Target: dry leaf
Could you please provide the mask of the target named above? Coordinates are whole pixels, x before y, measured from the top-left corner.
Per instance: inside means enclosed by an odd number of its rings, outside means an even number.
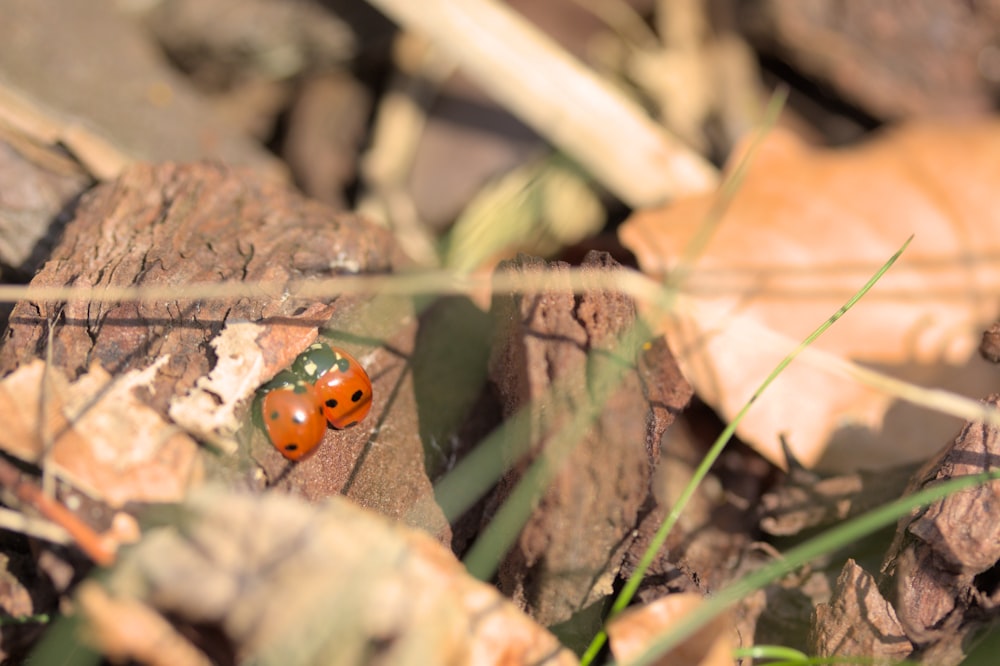
[[[885,636],[901,635],[908,647],[918,646],[922,663],[946,665],[962,663],[974,636],[980,634],[985,627],[994,625],[1000,615],[1000,600],[994,588],[984,584],[994,570],[1000,554],[1000,481],[995,481],[956,492],[899,521],[891,547],[884,554],[878,588],[889,593],[896,622],[895,635],[879,631],[874,634],[884,642]],[[935,457],[914,474],[904,494],[908,495],[951,479],[962,478],[994,470],[1000,449],[1000,428],[980,422],[968,422],[956,438]],[[846,623],[844,610],[834,607],[832,628],[816,627],[826,633],[844,633],[838,626]],[[993,394],[983,401],[992,408],[1000,407],[1000,394]],[[865,613],[878,608],[866,602],[860,606]],[[820,633],[818,637],[834,648],[840,647]],[[846,597],[856,593],[840,593]],[[824,643],[813,641],[820,648]]]
[[[996,371],[974,353],[984,326],[995,319],[1000,272],[997,256],[1000,212],[993,202],[1000,177],[1000,122],[986,122],[959,126],[911,125],[857,148],[843,150],[809,149],[789,135],[774,131],[755,156],[734,200],[686,283],[675,315],[659,323],[699,395],[730,420],[774,366],[812,330],[830,316],[913,234],[916,238],[902,258],[872,291],[777,380],[752,408],[737,433],[776,463],[785,464],[778,437],[784,435],[800,462],[835,468],[884,466],[924,458],[957,430],[959,421],[898,403],[878,392],[812,367],[829,355],[862,362],[901,378],[978,398],[996,384]],[[644,271],[661,277],[676,267],[682,253],[708,215],[715,197],[707,196],[678,201],[666,208],[637,213],[621,229],[620,238],[636,255]]]
[[[143,653],[147,646],[129,644],[114,627],[125,622],[103,603],[95,608],[91,602],[111,598],[124,614],[138,602],[190,630],[185,635],[198,636],[198,627],[217,627],[229,641],[237,662],[343,664],[367,663],[375,656],[380,664],[544,664],[554,666],[573,664],[577,661],[555,638],[501,597],[494,587],[471,579],[451,553],[426,534],[397,524],[337,497],[317,506],[280,494],[256,496],[209,488],[194,493],[174,525],[149,531],[143,541],[123,555],[121,563],[107,578],[105,594],[79,598],[90,623],[90,635],[103,652],[118,655]]]
[[[190,484],[198,483],[203,474],[197,443],[178,429],[167,424],[158,413],[136,397],[134,389],[148,387],[158,369],[167,359],[163,356],[160,361],[142,371],[131,371],[114,380],[97,364],[71,385],[58,369],[50,368],[46,375],[44,362],[37,360],[20,367],[0,383],[0,417],[7,426],[0,430],[0,449],[20,459],[30,462],[43,462],[49,471],[92,497],[117,508],[128,502],[172,502],[181,500]]]
[[[696,607],[704,602],[700,594],[680,593],[663,597],[652,603],[627,610],[610,623],[608,630],[611,648],[617,661],[626,664],[643,654],[654,642],[668,631],[671,625],[675,624]],[[654,662],[658,666],[668,666],[672,664],[683,664],[693,666],[731,666],[734,662],[732,657],[734,629],[728,617],[724,615],[718,617]]]

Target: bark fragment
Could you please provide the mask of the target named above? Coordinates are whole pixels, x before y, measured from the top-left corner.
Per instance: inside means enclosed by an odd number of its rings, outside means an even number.
[[[906,658],[912,651],[913,645],[907,638],[892,607],[879,592],[874,578],[852,559],[845,564],[837,582],[833,597],[829,603],[821,604],[816,608],[812,634],[810,640],[812,653],[822,655],[863,655],[881,661],[896,662]]]
[[[85,196],[49,261],[33,280],[32,286],[145,286],[176,289],[177,297],[106,303],[87,300],[17,303],[0,350],[0,372],[7,373],[37,358],[51,356],[50,374],[81,380],[99,369],[118,380],[135,370],[145,381],[129,391],[147,409],[135,410],[95,401],[80,412],[63,414],[74,437],[73,423],[131,418],[151,411],[160,418],[159,428],[148,424],[141,441],[130,440],[131,429],[121,426],[88,447],[89,457],[79,455],[80,447],[51,447],[89,462],[104,460],[104,472],[87,478],[114,476],[141,450],[160,462],[177,458],[156,447],[158,435],[177,434],[176,422],[205,441],[245,423],[255,388],[286,366],[316,337],[318,326],[394,343],[399,350],[412,344],[414,324],[405,307],[394,306],[394,316],[362,316],[371,304],[361,297],[304,298],[236,295],[212,299],[189,298],[191,289],[220,282],[277,284],[365,272],[390,272],[402,259],[388,232],[300,196],[285,186],[251,172],[210,163],[130,167],[117,181],[99,186]],[[353,474],[355,500],[400,518],[416,496],[432,496],[421,462],[423,452],[414,427],[389,428],[377,438],[376,455],[361,456],[378,420],[370,417],[365,427],[349,431],[359,446],[338,448],[334,430],[327,433],[334,469],[323,468],[328,459],[304,461],[298,468],[304,472],[285,488],[314,499],[346,491],[343,479]],[[375,381],[376,398],[384,408],[404,367],[397,355],[377,354],[356,345],[349,350],[365,361]],[[274,481],[288,465],[255,428],[242,430]],[[230,409],[227,419],[204,417],[205,430],[197,429],[197,409],[211,409]],[[446,540],[447,527],[438,511],[421,523]],[[394,402],[393,418],[412,419],[403,400]],[[408,474],[392,474],[393,464],[408,465]],[[195,445],[188,437],[185,451],[193,456]],[[400,506],[385,500],[390,494],[404,504]],[[61,460],[61,468],[70,469],[72,461]],[[116,504],[128,500],[116,492]],[[48,407],[61,404],[50,397]],[[182,488],[187,477],[175,479]]]
[[[490,371],[507,416],[529,409],[531,451],[501,481],[491,503],[499,505],[532,462],[547,456],[559,458],[559,467],[515,545],[502,564],[499,574],[500,587],[545,626],[559,622],[611,592],[611,587],[645,503],[650,499],[650,481],[658,456],[649,443],[687,402],[691,390],[678,374],[673,375],[673,386],[662,379],[671,367],[636,369],[635,350],[618,344],[636,332],[635,306],[627,296],[610,290],[588,292],[576,297],[568,290],[553,289],[545,292],[496,297],[493,310],[499,326]],[[569,267],[522,256],[503,270],[558,275]],[[583,269],[612,275],[617,266],[609,256],[592,252],[583,263]],[[593,420],[565,445],[560,439],[580,414],[588,414]]]
[[[893,543],[884,558],[878,590],[871,589],[870,577],[851,563],[846,566],[833,602],[816,613],[813,635],[817,652],[822,655],[873,655],[945,666],[962,662],[974,635],[1000,621],[1000,591],[996,584],[995,573],[1000,554],[1000,480],[955,493],[900,520]],[[949,479],[978,474],[994,468],[1000,454],[1000,429],[982,423],[968,422],[956,438],[914,475],[905,493],[909,494]],[[991,395],[984,403],[994,407],[1000,404],[1000,395]],[[889,610],[882,609],[882,596],[893,605]],[[847,630],[852,611],[855,629]],[[890,619],[893,614],[898,621],[899,633]],[[908,643],[911,647],[909,654],[903,650]]]
[[[279,282],[348,273],[388,271],[394,263],[388,233],[372,228],[359,219],[302,199],[284,186],[248,172],[205,162],[190,165],[136,166],[112,183],[100,186],[88,194],[45,267],[31,283],[40,286],[176,286],[179,298],[192,285],[224,281]],[[0,372],[5,373],[34,357],[44,357],[48,326],[53,325],[52,363],[72,377],[84,372],[95,360],[112,374],[145,367],[155,358],[170,357],[148,396],[150,404],[163,410],[173,395],[189,389],[213,364],[208,344],[230,320],[294,325],[307,329],[325,323],[333,309],[311,312],[307,320],[300,316],[314,301],[238,298],[101,303],[84,300],[54,303],[18,303],[0,349]]]

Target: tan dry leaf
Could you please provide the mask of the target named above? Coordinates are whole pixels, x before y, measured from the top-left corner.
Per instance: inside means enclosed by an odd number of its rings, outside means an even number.
[[[68,422],[63,410],[63,401],[69,392],[67,379],[60,371],[45,375],[45,365],[41,360],[20,367],[0,382],[0,418],[5,425],[0,430],[0,449],[14,457],[27,462],[36,463],[40,461],[44,450],[44,438],[53,436],[57,433],[65,431]],[[44,406],[39,402],[44,388],[46,398]]]
[[[997,372],[974,353],[982,328],[995,318],[1000,290],[1000,208],[994,204],[1000,180],[1000,123],[994,121],[954,126],[919,124],[907,126],[866,144],[846,150],[811,149],[778,129],[765,140],[732,204],[684,287],[676,315],[658,323],[698,393],[727,419],[732,418],[774,366],[812,330],[834,313],[913,233],[916,237],[904,256],[871,292],[778,379],[752,408],[737,433],[775,463],[785,464],[778,437],[785,434],[794,454],[805,464],[841,469],[892,465],[925,457],[957,430],[957,420],[896,403],[878,392],[810,367],[809,357],[828,354],[865,363],[904,379],[977,397],[996,387]],[[620,230],[621,241],[635,253],[644,272],[662,277],[674,267],[699,226],[709,217],[712,195],[676,201],[669,207],[636,213]]]
[[[649,604],[631,608],[620,615],[610,623],[607,630],[612,651],[617,661],[626,665],[641,655],[676,623],[704,601],[700,595],[689,593],[678,593],[663,597]],[[732,666],[735,629],[727,615],[722,615],[703,627],[679,645],[661,656],[653,663],[659,666],[682,664],[693,666]]]
[[[197,443],[139,400],[132,391],[149,385],[160,364],[113,379],[106,371],[95,365],[71,385],[59,370],[50,369],[47,375],[40,359],[19,368],[0,383],[0,419],[8,425],[0,431],[0,448],[19,459],[42,464],[43,458],[46,469],[92,497],[117,508],[128,502],[174,502],[182,499],[189,485],[199,482],[204,474]],[[52,448],[44,450],[49,440]]]
[[[541,664],[565,666],[578,662],[553,636],[502,598],[494,587],[472,579],[449,551],[423,532],[402,526],[338,497],[316,506],[285,494],[248,495],[210,487],[194,492],[178,516],[179,524],[151,530],[139,544],[124,553],[119,565],[102,584],[124,613],[135,601],[171,618],[175,624],[218,626],[231,642],[238,662],[341,664],[367,663],[376,654],[381,664]],[[104,653],[122,655],[125,649],[140,655],[146,647],[123,643],[111,629],[125,619],[91,609],[89,598],[80,598],[90,623],[90,635]]]

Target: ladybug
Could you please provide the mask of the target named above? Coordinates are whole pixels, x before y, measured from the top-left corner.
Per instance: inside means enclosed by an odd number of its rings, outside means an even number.
[[[359,362],[345,351],[322,343],[315,343],[298,357],[292,367],[293,373],[313,384],[325,418],[334,429],[346,429],[362,421],[370,411],[372,402],[372,386],[370,378]]]
[[[282,371],[273,380],[262,387],[258,403],[260,424],[272,445],[287,459],[297,461],[311,453],[321,442],[326,430],[326,420],[314,386],[301,380],[289,371]]]

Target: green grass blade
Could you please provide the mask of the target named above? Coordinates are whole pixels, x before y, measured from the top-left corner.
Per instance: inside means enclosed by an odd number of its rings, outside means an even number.
[[[652,540],[633,574],[629,579],[613,605],[609,615],[609,619],[621,612],[633,598],[643,577],[699,485],[724,449],[739,423],[757,399],[796,357],[855,305],[879,280],[898,259],[913,239],[912,235],[873,276],[835,313],[801,342],[795,349],[782,360],[757,389],[712,446]],[[581,658],[581,665],[586,666],[594,660],[607,639],[606,632],[601,631],[594,639]]]
[[[538,501],[575,446],[604,410],[604,405],[621,383],[625,373],[630,370],[641,340],[647,339],[646,328],[636,323],[623,334],[613,351],[590,351],[591,354],[606,354],[611,362],[591,365],[588,385],[591,389],[586,403],[579,406],[568,423],[546,441],[541,452],[520,479],[514,489],[464,557],[463,562],[470,574],[482,580],[491,578],[502,559],[513,544]],[[524,441],[518,445],[522,452],[528,447]],[[521,436],[531,436],[525,429]]]
[[[894,523],[917,508],[926,506],[956,492],[974,487],[1000,478],[1000,469],[993,471],[953,478],[892,502],[831,529],[783,554],[782,558],[724,588],[693,610],[666,635],[654,643],[646,653],[630,662],[630,666],[643,666],[654,663],[661,655],[677,645],[725,610],[753,592],[775,581],[818,557]]]

